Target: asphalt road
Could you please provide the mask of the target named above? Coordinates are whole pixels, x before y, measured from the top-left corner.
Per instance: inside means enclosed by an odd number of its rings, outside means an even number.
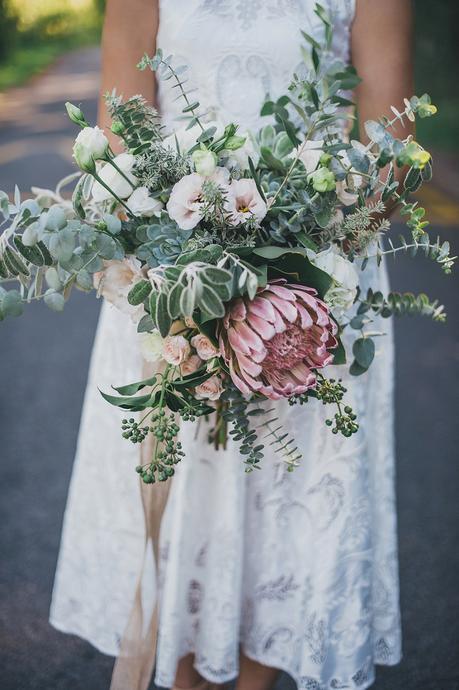
[[[103,690],[108,687],[113,661],[78,638],[58,633],[48,625],[48,609],[89,358],[99,306],[95,298],[79,293],[61,316],[36,303],[28,309],[27,316],[0,324],[0,479],[0,689],[7,690]],[[444,302],[451,317],[446,325],[438,325],[421,318],[397,320],[396,406],[401,597],[404,634],[404,659],[398,667],[378,669],[375,690],[459,690],[459,459],[457,450],[459,446],[457,377],[459,354],[457,274],[446,279],[436,265],[420,257],[415,260],[402,258],[390,266],[393,288],[425,291]],[[97,85],[97,51],[86,50],[68,57],[44,77],[0,100],[0,188],[10,192],[16,180],[24,190],[31,184],[50,185],[72,169],[69,153],[74,130],[66,119],[62,103],[69,98],[82,103],[89,118],[94,120]],[[459,227],[452,225],[437,230],[459,250]],[[293,684],[284,677],[278,688],[291,689]]]

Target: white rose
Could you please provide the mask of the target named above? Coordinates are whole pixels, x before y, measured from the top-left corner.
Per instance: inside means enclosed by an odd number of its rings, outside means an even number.
[[[252,160],[255,167],[258,165],[259,159],[259,153],[249,132],[245,132],[239,133],[238,131],[237,136],[245,137],[245,141],[242,146],[235,150],[227,151],[223,151],[222,154],[227,156],[226,164],[231,168],[236,167],[242,171],[249,170],[249,156]]]
[[[228,203],[228,209],[231,214],[231,222],[236,225],[253,218],[259,222],[264,218],[267,212],[267,206],[260,194],[253,179],[240,179],[232,182],[229,188]]]
[[[205,177],[209,177],[213,175],[216,169],[217,159],[215,153],[209,150],[204,150],[198,149],[192,153],[192,157],[195,167],[196,172],[201,175]]]
[[[73,156],[78,166],[83,170],[94,170],[94,161],[105,157],[109,144],[107,138],[99,127],[94,127],[84,127],[77,136],[73,148]]]
[[[180,335],[174,335],[165,337],[163,344],[163,357],[168,363],[176,366],[182,364],[190,355],[191,349],[188,340]]]
[[[195,395],[196,399],[201,400],[208,400],[215,401],[219,399],[223,391],[223,387],[221,379],[218,376],[214,375],[195,388]]]
[[[317,254],[310,253],[309,257],[312,263],[332,277],[333,283],[325,295],[325,301],[330,307],[335,317],[341,318],[346,311],[351,308],[357,293],[359,278],[358,272],[354,264],[341,255],[333,246]]]
[[[295,158],[300,151],[299,159],[303,164],[308,174],[314,172],[323,153],[324,140],[307,140],[305,143],[300,145],[290,153],[290,158]]]
[[[125,199],[130,196],[137,181],[136,177],[131,172],[135,164],[136,160],[132,154],[126,153],[121,153],[114,158],[114,163],[124,174],[128,178],[129,182],[109,163],[105,164],[98,173],[100,177],[110,189],[114,193],[121,199]],[[92,188],[92,193],[93,199],[97,202],[102,202],[112,197],[112,194],[102,185],[99,182],[95,181]]]
[[[150,333],[143,333],[139,334],[140,340],[140,347],[141,353],[145,361],[150,362],[155,362],[162,358],[163,344],[163,339],[158,330],[156,330]]]
[[[127,296],[132,287],[139,281],[144,278],[140,262],[135,257],[128,257],[121,261],[113,260],[105,262],[104,270],[94,275],[94,283],[95,287],[106,300],[111,303],[121,311],[129,315],[133,321],[137,322],[145,312],[143,305],[134,307],[128,303]]]
[[[208,337],[203,334],[197,334],[191,338],[191,342],[192,346],[196,349],[197,353],[202,360],[206,361],[218,355],[220,351],[213,344]]]
[[[144,186],[136,188],[129,197],[126,203],[133,214],[137,216],[150,217],[162,209],[163,205],[160,201],[149,195],[148,188]]]

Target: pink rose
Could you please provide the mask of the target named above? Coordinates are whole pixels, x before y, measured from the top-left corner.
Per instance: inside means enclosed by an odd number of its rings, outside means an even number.
[[[200,368],[202,364],[202,360],[197,354],[193,354],[181,364],[180,369],[182,376],[187,376],[192,374],[196,372]]]
[[[196,399],[201,400],[206,400],[215,401],[219,399],[223,391],[223,387],[221,379],[218,376],[214,375],[195,388],[195,395]]]
[[[191,342],[192,346],[196,349],[197,353],[202,360],[206,361],[218,355],[219,353],[219,349],[215,347],[208,337],[202,334],[197,334],[191,338]]]
[[[163,348],[163,357],[169,364],[176,365],[180,365],[186,360],[187,360],[190,354],[190,344],[183,336],[179,335],[168,336],[164,339]]]

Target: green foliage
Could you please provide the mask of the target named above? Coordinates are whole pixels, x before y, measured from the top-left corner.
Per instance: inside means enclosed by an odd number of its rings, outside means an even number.
[[[446,320],[446,316],[443,305],[439,304],[438,300],[431,301],[426,294],[422,293],[415,295],[410,292],[403,293],[395,292],[390,292],[385,298],[380,291],[374,292],[369,288],[364,299],[360,299],[358,314],[362,315],[371,310],[374,314],[379,315],[385,318],[393,316],[412,315],[430,316],[434,321],[443,322]],[[362,321],[357,317],[358,320],[350,322],[352,327],[361,328]]]
[[[303,405],[307,403],[310,398],[314,398],[320,400],[324,405],[331,404],[335,406],[337,410],[333,418],[325,420],[326,425],[331,428],[333,434],[341,433],[345,437],[349,437],[358,431],[359,426],[356,421],[357,417],[349,405],[344,404],[343,399],[347,390],[342,384],[342,380],[330,379],[326,379],[322,374],[318,372],[318,380],[315,387],[301,394],[297,394],[289,398],[289,403],[291,406],[297,404]]]
[[[136,238],[138,245],[136,252],[137,257],[151,267],[154,268],[161,265],[174,263],[183,252],[192,233],[191,231],[185,231],[180,229],[175,222],[171,220],[165,212],[162,212],[160,216],[146,224],[139,225],[136,230]]]
[[[402,252],[414,256],[418,253],[422,253],[428,258],[438,263],[446,274],[451,273],[452,267],[456,257],[451,257],[449,241],[442,242],[438,237],[434,243],[430,238],[428,234],[424,232],[419,239],[413,238],[409,243],[401,234],[399,237],[399,245],[395,245],[389,236],[386,239],[390,249],[385,249],[378,248],[376,255],[379,262],[383,256],[396,256],[397,253]]]
[[[204,323],[208,321],[223,317],[225,313],[225,304],[231,297],[232,274],[227,270],[208,264],[200,262],[192,262],[184,266],[172,266],[165,269],[163,275],[163,281],[159,292],[153,292],[150,298],[149,307],[151,317],[163,336],[167,335],[173,320],[184,317],[191,318],[197,308],[200,313],[200,321]]]
[[[108,110],[112,119],[112,129],[124,142],[126,146],[134,155],[138,155],[151,148],[152,143],[162,139],[159,113],[140,95],[133,96],[124,101],[122,96],[118,96],[115,90],[110,94],[106,94],[105,98]]]
[[[33,75],[39,72],[60,54],[78,46],[94,44],[99,40],[102,21],[100,9],[95,6],[97,1],[87,0],[86,4],[82,4],[76,9],[71,3],[43,0],[39,2],[21,2],[17,0],[0,0],[0,27],[1,37],[0,46],[0,90],[17,85]]]

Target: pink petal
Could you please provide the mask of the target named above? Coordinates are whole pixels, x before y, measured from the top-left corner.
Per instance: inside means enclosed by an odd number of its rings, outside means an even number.
[[[273,308],[273,310],[275,315],[274,326],[277,334],[278,333],[284,333],[287,328],[287,326],[284,320],[281,315],[277,310]]]
[[[295,301],[295,298],[291,290],[283,286],[277,285],[271,283],[266,287],[271,292],[283,299],[290,301]]]
[[[249,314],[248,319],[247,319],[252,328],[266,341],[274,337],[276,331],[273,324],[253,314]]]
[[[246,355],[238,354],[237,358],[241,372],[244,370],[248,372],[250,375],[255,377],[260,375],[263,369],[261,365],[257,363],[252,359],[245,356]]]
[[[230,372],[230,376],[233,382],[240,391],[245,395],[249,395],[252,391],[247,385],[236,373],[232,362],[230,362],[229,367]]]
[[[299,315],[300,313],[301,321],[301,326],[305,329],[311,327],[313,324],[313,320],[311,316],[307,310],[298,302],[296,305]]]
[[[256,296],[254,300],[248,304],[249,311],[257,316],[273,323],[275,319],[274,309],[270,301],[260,296]]]
[[[310,387],[315,381],[315,377],[311,370],[303,363],[300,362],[290,371],[300,384]]]
[[[259,336],[244,322],[236,322],[235,327],[234,327],[238,334],[245,342],[245,346],[248,346],[255,351],[260,352],[264,350],[264,346],[263,342]],[[241,350],[244,354],[248,354],[245,350]]]
[[[271,292],[264,293],[267,295],[272,303],[287,320],[293,323],[297,318],[298,314],[296,308],[293,303],[283,299],[279,298]]]
[[[234,351],[249,355],[251,351],[248,344],[241,335],[237,332],[235,328],[231,327],[227,331],[228,335],[228,339],[231,346]]]
[[[241,299],[237,299],[234,304],[231,308],[229,315],[232,320],[241,321],[246,318],[247,310],[243,300]]]

